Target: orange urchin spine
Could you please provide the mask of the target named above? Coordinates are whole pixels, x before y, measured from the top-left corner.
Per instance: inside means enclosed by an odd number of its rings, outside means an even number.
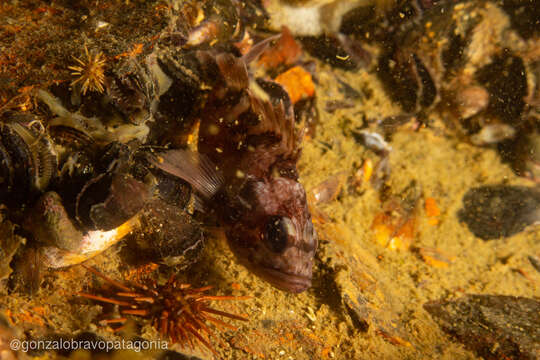
[[[131,315],[147,317],[151,319],[151,323],[158,331],[161,337],[168,338],[171,343],[178,343],[183,346],[189,346],[192,350],[198,341],[213,353],[218,355],[210,341],[210,337],[216,338],[215,334],[208,326],[209,322],[219,329],[237,330],[236,327],[212,315],[216,315],[242,321],[247,321],[248,317],[222,311],[209,307],[210,301],[239,300],[249,299],[249,296],[214,296],[204,294],[213,287],[207,286],[199,288],[191,288],[191,285],[179,283],[173,276],[163,285],[159,285],[154,281],[148,281],[145,285],[133,283],[129,286],[109,278],[92,267],[81,265],[89,271],[103,279],[118,290],[112,297],[106,297],[80,292],[78,295],[92,300],[114,304],[119,306],[121,315]],[[116,324],[123,325],[128,318],[122,317],[115,319],[108,319],[101,322],[105,324]]]

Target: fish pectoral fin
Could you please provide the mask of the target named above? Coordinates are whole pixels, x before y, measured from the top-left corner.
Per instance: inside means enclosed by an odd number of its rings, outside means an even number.
[[[211,198],[220,189],[223,184],[223,178],[221,173],[215,164],[207,157],[203,154],[185,149],[174,149],[152,154],[148,154],[148,161],[157,168],[163,171],[186,181],[201,195],[206,199]]]

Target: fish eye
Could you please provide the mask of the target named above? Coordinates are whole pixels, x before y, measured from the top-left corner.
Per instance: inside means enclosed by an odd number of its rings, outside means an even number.
[[[277,253],[280,253],[285,250],[288,242],[288,238],[290,235],[294,235],[295,231],[291,220],[287,217],[275,216],[271,216],[267,222],[264,234],[264,238],[271,250]]]

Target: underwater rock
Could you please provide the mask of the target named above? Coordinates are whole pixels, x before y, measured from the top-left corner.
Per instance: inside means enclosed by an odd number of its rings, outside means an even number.
[[[538,359],[540,355],[540,301],[528,298],[499,295],[466,295],[465,297],[452,301],[432,301],[423,305],[425,309],[441,327],[444,331],[454,336],[468,348],[474,351],[485,359]]]
[[[489,240],[498,238],[511,236],[522,231],[525,227],[534,223],[539,220],[540,213],[538,211],[540,203],[540,192],[533,188],[518,186],[492,185],[490,186],[483,186],[471,189],[467,192],[463,198],[463,207],[458,213],[459,220],[467,225],[470,231],[476,236],[484,240]]]

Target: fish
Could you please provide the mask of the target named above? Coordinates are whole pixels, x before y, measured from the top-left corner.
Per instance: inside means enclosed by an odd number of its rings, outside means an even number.
[[[308,208],[305,191],[298,179],[297,162],[300,155],[302,131],[296,131],[293,107],[286,91],[276,82],[260,79],[251,79],[247,65],[266,49],[264,44],[256,44],[251,52],[239,57],[229,53],[199,53],[200,62],[212,62],[219,70],[219,78],[214,83],[206,104],[199,115],[198,151],[183,149],[172,149],[152,154],[149,160],[155,166],[163,171],[183,179],[192,185],[198,196],[197,207],[214,216],[224,230],[229,246],[239,261],[253,273],[280,290],[296,293],[304,291],[311,286],[313,261],[318,241]]]

